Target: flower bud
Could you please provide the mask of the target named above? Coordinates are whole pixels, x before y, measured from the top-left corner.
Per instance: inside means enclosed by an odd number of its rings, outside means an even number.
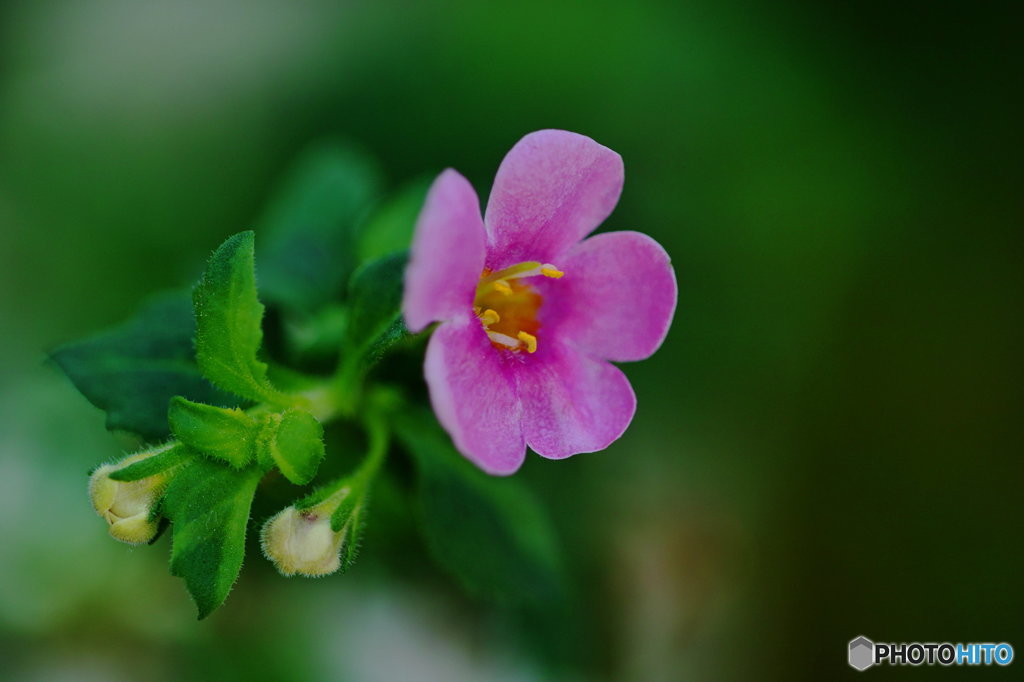
[[[295,506],[289,506],[267,521],[262,530],[261,543],[265,556],[273,562],[280,573],[286,576],[298,574],[310,577],[324,576],[336,572],[341,566],[339,554],[347,528],[334,532],[331,527],[331,514],[323,509],[298,510]]]
[[[110,535],[117,540],[134,545],[146,543],[153,539],[158,529],[158,519],[151,518],[153,506],[163,492],[168,478],[167,474],[159,474],[135,481],[125,482],[111,479],[110,474],[163,451],[155,450],[129,456],[115,464],[103,465],[94,471],[89,480],[89,492],[92,503],[98,514],[108,522]]]

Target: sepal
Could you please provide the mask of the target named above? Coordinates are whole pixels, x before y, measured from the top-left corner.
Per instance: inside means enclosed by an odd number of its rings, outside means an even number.
[[[219,459],[238,469],[245,467],[252,460],[258,425],[257,421],[237,408],[223,408],[197,403],[176,395],[171,401],[168,411],[168,420],[172,432],[178,440],[205,455]]]
[[[323,428],[319,421],[309,413],[303,410],[293,408],[282,413],[268,414],[264,415],[256,445],[257,454],[261,466],[267,469],[276,466],[289,481],[297,485],[305,485],[312,481],[325,454],[323,439]]]
[[[110,477],[113,481],[129,482],[136,481],[169,471],[187,462],[192,457],[192,453],[186,446],[171,443],[168,448],[158,449],[156,454],[111,472]]]

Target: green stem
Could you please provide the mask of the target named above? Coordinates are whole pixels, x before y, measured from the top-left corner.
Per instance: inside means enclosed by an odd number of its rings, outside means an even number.
[[[368,480],[374,478],[386,457],[390,438],[390,432],[383,415],[372,409],[365,421],[369,442],[368,453],[353,476],[362,480]]]
[[[363,421],[368,437],[367,454],[354,472],[339,478],[315,491],[310,495],[296,503],[297,508],[321,514],[333,514],[343,507],[350,508],[348,501],[363,497],[379,471],[386,457],[390,439],[390,432],[386,418],[387,406],[389,402],[393,402],[393,398],[385,392],[378,392],[364,405],[366,413]]]
[[[348,360],[340,363],[338,369],[331,380],[331,387],[336,402],[336,406],[340,413],[348,417],[355,416],[363,396],[363,381],[365,377],[361,362],[355,358],[348,358]]]

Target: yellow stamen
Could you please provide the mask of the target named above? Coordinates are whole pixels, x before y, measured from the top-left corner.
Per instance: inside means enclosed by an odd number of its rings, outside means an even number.
[[[507,335],[498,332],[486,331],[487,335],[491,341],[502,346],[515,350],[519,349],[521,345],[520,341]]]
[[[531,354],[536,353],[538,346],[537,332],[542,325],[537,316],[546,287],[536,290],[526,280],[533,277],[561,278],[566,274],[553,264],[536,261],[526,261],[495,271],[483,269],[474,298],[474,311],[491,342],[497,349],[506,349],[514,352],[525,351]]]
[[[481,278],[482,284],[505,279],[513,279],[530,275],[532,271],[536,271],[542,264],[534,261],[530,261],[517,264],[496,272],[488,273]]]
[[[517,336],[519,340],[523,342],[526,346],[527,353],[535,353],[537,349],[537,340],[535,336],[523,331],[520,331]]]
[[[564,272],[557,269],[553,266],[549,264],[545,264],[547,265],[542,266],[540,271],[543,276],[551,278],[558,279],[564,276]]]
[[[552,264],[530,261],[517,264],[496,272],[484,271],[476,290],[476,297],[477,301],[486,296],[493,291],[497,291],[505,295],[510,295],[513,291],[510,281],[542,275],[546,277],[558,279],[565,274]]]

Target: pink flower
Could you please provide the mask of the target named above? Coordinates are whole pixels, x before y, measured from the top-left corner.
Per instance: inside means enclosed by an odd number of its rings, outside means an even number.
[[[527,135],[512,148],[499,167],[483,219],[476,193],[466,179],[450,168],[433,183],[417,223],[405,284],[403,311],[408,328],[415,333],[440,320],[426,351],[425,375],[435,413],[461,452],[489,474],[508,475],[524,462],[526,446],[553,460],[604,449],[623,434],[636,410],[636,397],[625,375],[608,361],[636,361],[649,357],[664,340],[676,306],[676,281],[667,253],[657,242],[639,232],[611,232],[583,239],[604,221],[616,205],[623,185],[623,167],[620,155],[580,134],[548,129]]]

